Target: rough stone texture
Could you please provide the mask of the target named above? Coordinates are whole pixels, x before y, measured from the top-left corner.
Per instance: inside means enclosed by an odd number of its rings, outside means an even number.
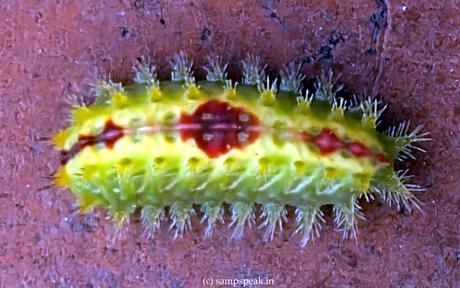
[[[390,2],[358,1],[267,1],[130,1],[2,0],[0,4],[0,203],[0,287],[201,287],[203,277],[226,278],[266,277],[275,279],[275,287],[460,287],[460,208],[460,61],[460,2],[455,0]],[[341,82],[347,85],[349,92],[381,95],[389,104],[386,124],[410,118],[413,124],[425,124],[435,140],[423,146],[430,152],[404,164],[418,176],[413,180],[429,188],[418,196],[424,203],[424,214],[417,212],[407,215],[381,204],[379,200],[363,205],[368,220],[359,223],[359,239],[357,243],[342,240],[329,221],[319,240],[302,250],[297,247],[298,238],[289,237],[294,228],[291,224],[269,244],[261,241],[262,230],[249,229],[242,241],[229,241],[230,230],[222,225],[212,239],[204,241],[198,217],[193,219],[193,229],[184,239],[173,241],[165,226],[153,241],[143,238],[138,215],[134,216],[126,232],[115,239],[113,227],[101,209],[89,216],[76,213],[72,193],[47,187],[48,177],[58,166],[57,155],[50,145],[40,140],[66,125],[67,109],[66,98],[70,94],[84,94],[95,80],[110,75],[117,81],[129,82],[132,77],[131,64],[138,55],[150,55],[160,67],[160,77],[168,77],[170,56],[182,48],[200,66],[211,53],[220,54],[231,63],[231,77],[240,78],[239,61],[248,52],[257,53],[273,70],[290,61],[304,61],[303,69],[310,77],[329,65],[342,74]],[[196,70],[198,77],[203,77],[203,71]]]

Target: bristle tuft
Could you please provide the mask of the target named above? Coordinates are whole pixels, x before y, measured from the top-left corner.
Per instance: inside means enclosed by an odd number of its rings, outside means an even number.
[[[422,212],[421,205],[421,201],[413,195],[413,193],[426,191],[425,189],[418,185],[407,182],[414,176],[409,174],[408,175],[408,170],[400,170],[396,172],[389,170],[381,174],[379,180],[372,183],[370,191],[377,194],[390,206],[395,206],[399,212],[403,207],[410,213],[413,207]]]
[[[227,71],[228,63],[224,64],[222,64],[222,59],[218,56],[212,56],[208,57],[209,67],[204,67],[204,68],[207,72],[207,73],[206,77],[207,81],[219,81],[226,82],[227,76]]]
[[[151,86],[159,87],[159,80],[157,79],[156,66],[151,64],[150,59],[147,57],[142,56],[133,65],[133,69],[135,73],[134,81],[137,83],[144,84]]]
[[[329,70],[327,74],[323,69],[321,76],[318,79],[315,85],[316,90],[315,94],[315,98],[320,100],[327,101],[332,104],[333,103],[337,93],[343,88],[343,85],[336,85],[337,81],[341,74],[334,78],[332,70]]]
[[[304,96],[301,91],[297,98],[296,97],[297,104],[298,110],[304,113],[308,113],[310,110],[311,103],[314,98],[315,94],[314,93],[310,93],[308,89],[306,91],[305,89]]]
[[[409,158],[415,160],[416,158],[413,153],[415,151],[413,150],[424,153],[427,151],[413,144],[419,142],[431,141],[429,132],[421,132],[423,126],[419,125],[411,132],[409,132],[409,121],[404,121],[398,125],[388,128],[385,132],[386,135],[394,138],[395,142],[395,145],[399,152],[396,160],[402,161]]]
[[[203,218],[202,216],[201,223],[207,222],[205,223],[207,223],[206,227],[204,231],[204,239],[209,238],[212,236],[215,226],[217,222],[224,223],[223,214],[224,216],[224,209],[221,204],[210,202],[205,202],[201,207],[201,212],[204,213]]]
[[[107,218],[112,220],[111,221],[114,223],[116,229],[120,231],[125,227],[129,220],[129,213],[124,211],[116,211],[115,209],[111,208],[109,208],[107,212]]]
[[[342,116],[345,110],[346,110],[348,106],[347,102],[344,98],[340,97],[336,98],[334,98],[332,105],[332,111],[339,111]]]
[[[294,231],[293,236],[299,233],[301,234],[301,240],[300,245],[302,248],[306,246],[310,239],[314,239],[315,237],[319,237],[319,233],[322,225],[325,221],[323,217],[324,215],[322,211],[321,211],[319,207],[298,207],[296,210],[296,222],[298,226],[296,230]]]
[[[260,94],[261,94],[262,102],[265,105],[271,105],[276,101],[277,85],[277,80],[279,79],[276,79],[270,83],[270,79],[267,75],[266,81],[262,81],[258,87]]]
[[[191,222],[190,218],[195,215],[195,210],[191,206],[176,202],[171,205],[170,210],[170,215],[171,223],[169,229],[175,229],[174,239],[182,238],[186,231],[191,229]]]
[[[123,93],[124,89],[121,83],[115,83],[110,80],[107,81],[103,80],[96,84],[94,90],[95,88],[95,94],[97,98],[101,97],[105,97],[110,98],[111,95],[116,92]]]
[[[264,241],[272,241],[274,236],[277,225],[278,225],[280,231],[282,231],[283,222],[287,222],[287,211],[284,205],[279,204],[275,203],[268,203],[263,205],[261,217],[265,220],[260,224],[258,228],[262,228],[265,227],[266,229],[263,237]]]
[[[364,215],[360,210],[362,209],[357,202],[355,197],[352,197],[350,203],[346,205],[334,205],[333,211],[335,212],[335,217],[334,221],[336,224],[338,232],[341,232],[344,239],[351,238],[357,240],[357,229],[358,231],[357,222],[357,218],[364,219]]]
[[[160,224],[162,220],[163,220],[165,216],[164,209],[163,207],[157,207],[149,205],[144,207],[143,207],[141,211],[141,221],[144,228],[144,233],[147,237],[148,238],[153,238],[154,235],[156,231],[160,228]]]
[[[243,67],[243,84],[250,85],[256,85],[260,86],[265,78],[265,70],[267,66],[268,65],[266,65],[262,67],[260,61],[260,57],[249,54],[248,54],[246,58],[246,60],[242,61]]]
[[[81,107],[87,107],[91,101],[87,101],[89,100],[87,99],[91,97],[87,97],[83,94],[70,92],[71,93],[66,94],[64,100],[64,102],[70,107],[67,107],[68,112],[71,113],[73,109],[77,109]],[[92,93],[96,90],[93,86]]]
[[[359,199],[363,198],[364,196],[365,201],[368,202],[375,200],[375,198],[372,192],[373,191],[367,190],[369,191],[365,191],[360,194]]]
[[[193,62],[189,61],[183,51],[182,51],[175,55],[173,62],[172,60],[172,66],[173,70],[171,73],[171,80],[174,81],[185,81],[185,83],[189,83],[190,84],[195,82],[195,81],[192,70]]]
[[[296,64],[292,62],[287,66],[283,67],[280,72],[281,81],[280,86],[280,90],[289,92],[291,91],[297,94],[301,94],[302,82],[305,78],[305,76],[300,73],[301,64],[296,65]]]
[[[385,104],[382,108],[379,100],[371,97],[369,97],[365,99],[360,101],[359,105],[359,109],[360,109],[363,115],[362,116],[362,122],[366,124],[370,124],[374,128],[378,125],[378,121],[385,110],[386,110],[387,106]]]
[[[231,239],[241,239],[243,235],[244,231],[244,227],[246,224],[250,227],[255,222],[255,218],[253,209],[253,205],[240,202],[236,202],[231,205],[231,209],[232,213],[231,218],[231,222],[228,227],[235,226],[234,230],[231,236]]]

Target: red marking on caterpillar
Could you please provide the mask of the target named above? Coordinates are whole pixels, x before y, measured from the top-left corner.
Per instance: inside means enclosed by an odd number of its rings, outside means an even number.
[[[95,145],[100,143],[104,143],[108,149],[112,149],[115,144],[118,140],[124,136],[123,127],[117,125],[110,119],[106,121],[103,131],[102,130],[101,134],[95,136],[91,135],[79,135],[78,140],[69,150],[65,150],[61,151],[61,164],[64,165],[76,155],[86,147]]]
[[[313,136],[308,133],[304,131],[302,131],[299,133],[302,140],[303,141],[307,142],[311,142],[313,138]]]
[[[320,151],[321,155],[327,155],[337,151],[341,149],[347,149],[354,156],[358,158],[365,157],[369,157],[373,156],[380,163],[390,163],[388,156],[383,153],[372,153],[361,141],[346,142],[337,137],[331,129],[327,128],[323,128],[319,134],[315,136],[311,135],[304,131],[299,133],[302,140],[306,142],[312,143],[316,145]]]
[[[383,163],[391,163],[390,158],[389,160],[388,156],[383,153],[377,153],[373,156],[375,156],[378,162]]]
[[[359,158],[369,156],[370,152],[368,148],[362,143],[358,141],[355,141],[347,144],[347,148],[354,156]]]
[[[215,100],[211,100],[201,105],[191,114],[182,113],[180,119],[180,125],[185,128],[180,129],[181,139],[185,141],[191,138],[194,139],[200,149],[206,153],[208,157],[215,158],[225,154],[233,148],[241,149],[250,144],[256,141],[259,136],[259,131],[258,127],[259,123],[258,117],[242,108],[232,106],[226,102]]]
[[[343,148],[344,147],[344,143],[328,128],[324,128],[319,135],[315,137],[313,141],[317,146],[322,154],[325,155],[335,152],[335,151]]]

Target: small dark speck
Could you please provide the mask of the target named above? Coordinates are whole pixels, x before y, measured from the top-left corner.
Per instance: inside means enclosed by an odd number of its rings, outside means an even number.
[[[126,27],[121,27],[120,32],[121,37],[125,39],[129,38],[130,34],[131,34],[130,30]]]
[[[278,17],[276,12],[272,11],[270,15],[270,18],[277,18]]]
[[[325,44],[320,47],[316,52],[311,55],[307,57],[306,57],[304,61],[308,64],[314,63],[320,59],[331,60],[333,59],[333,48],[337,46],[337,45],[341,43],[345,43],[345,38],[343,34],[344,33],[332,31],[332,33]]]
[[[211,30],[209,28],[205,27],[202,31],[201,34],[201,38],[200,36],[201,41],[205,41],[208,40],[208,39],[211,34]]]
[[[313,63],[314,62],[314,58],[310,56],[311,57],[307,57],[305,60],[306,63],[309,64]]]
[[[366,50],[365,53],[366,55],[375,56],[377,52],[378,51],[374,48],[370,48]]]
[[[43,17],[43,14],[41,12],[37,12],[35,16],[35,20],[37,23],[42,21]]]
[[[165,22],[164,18],[160,18],[160,20],[159,20],[161,25],[164,26],[165,26],[166,22]]]
[[[335,46],[340,43],[340,42],[345,43],[345,38],[343,34],[341,33],[333,33],[330,37],[328,41],[330,45]]]

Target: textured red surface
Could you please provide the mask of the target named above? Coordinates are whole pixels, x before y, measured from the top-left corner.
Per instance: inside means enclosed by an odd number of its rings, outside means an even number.
[[[272,277],[277,287],[458,287],[460,280],[459,208],[460,202],[460,98],[460,32],[459,4],[457,0],[388,2],[358,1],[293,1],[161,1],[146,0],[96,1],[26,1],[2,0],[0,4],[0,208],[0,287],[201,287],[203,277],[226,278]],[[339,72],[348,92],[378,94],[390,105],[384,121],[392,124],[408,118],[432,132],[433,141],[424,145],[428,152],[415,161],[404,163],[401,168],[409,167],[417,175],[413,180],[427,187],[427,191],[419,194],[425,213],[417,212],[407,215],[381,204],[379,200],[363,205],[367,220],[359,222],[359,242],[343,241],[333,228],[329,217],[320,239],[303,250],[298,249],[298,238],[292,238],[293,224],[288,224],[284,232],[268,244],[261,241],[263,232],[254,228],[246,230],[244,240],[227,241],[231,232],[222,224],[211,239],[203,240],[198,217],[192,220],[193,230],[183,239],[174,241],[165,224],[154,240],[143,238],[137,215],[120,237],[115,238],[113,226],[99,210],[90,216],[76,213],[71,192],[48,188],[50,176],[59,165],[59,155],[42,138],[65,126],[68,115],[66,97],[71,94],[84,95],[95,79],[109,76],[128,83],[132,77],[131,64],[139,55],[150,55],[157,63],[163,80],[169,73],[169,60],[180,48],[193,58],[198,66],[204,64],[207,55],[215,53],[230,61],[230,77],[237,79],[241,76],[238,65],[247,51],[258,54],[273,70],[292,60],[305,60],[303,69],[310,77],[329,65]],[[203,77],[203,70],[197,70],[197,77]]]
[[[228,153],[231,149],[236,148],[241,149],[256,141],[259,135],[258,125],[259,121],[256,115],[240,107],[232,107],[229,103],[217,100],[211,100],[200,105],[191,115],[182,112],[180,120],[180,125],[191,125],[190,129],[185,128],[180,130],[181,137],[184,141],[191,138],[194,139],[200,149],[206,153],[208,157],[215,158]],[[241,115],[243,115],[248,119],[241,120]],[[240,135],[244,135],[243,139]]]
[[[61,162],[60,160],[61,165],[65,165],[69,161],[77,154],[81,151],[86,147],[91,146],[102,143],[109,148],[113,148],[116,142],[123,137],[123,127],[116,125],[112,120],[108,120],[105,124],[104,130],[100,134],[95,136],[91,135],[78,135],[78,141],[67,151],[61,151]]]

